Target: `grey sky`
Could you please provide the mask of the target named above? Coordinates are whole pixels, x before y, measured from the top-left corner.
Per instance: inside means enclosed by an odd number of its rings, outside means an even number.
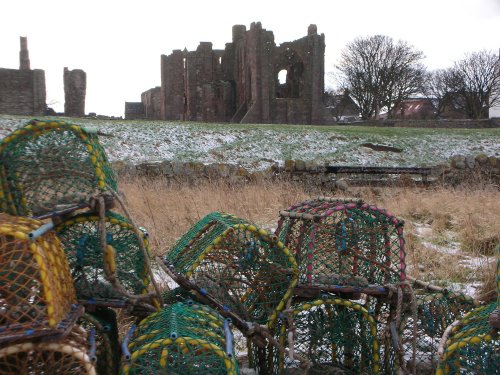
[[[497,53],[500,47],[500,0],[354,0],[342,1],[326,0],[306,1],[255,0],[249,1],[231,0],[208,1],[198,0],[171,1],[163,0],[83,0],[3,0],[0,10],[0,67],[17,69],[19,65],[19,36],[27,36],[32,68],[45,69],[48,101],[56,111],[62,111],[64,103],[63,80],[63,67],[87,71],[87,89],[86,112],[122,116],[125,101],[140,101],[140,93],[160,84],[160,54],[170,54],[173,49],[195,49],[200,41],[211,41],[215,49],[223,49],[226,43],[231,41],[231,26],[238,23],[249,27],[251,22],[260,21],[265,29],[273,31],[276,44],[297,39],[307,35],[307,26],[313,22],[326,37],[325,72],[333,71],[335,63],[345,45],[356,37],[380,34],[407,41],[426,54],[424,63],[431,69],[446,68],[469,52],[485,49]]]

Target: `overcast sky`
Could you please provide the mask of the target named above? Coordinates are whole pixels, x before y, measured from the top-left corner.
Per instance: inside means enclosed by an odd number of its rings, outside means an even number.
[[[298,39],[306,35],[309,24],[317,24],[319,34],[324,32],[326,40],[325,72],[332,72],[344,46],[356,37],[380,34],[407,41],[426,55],[424,62],[430,69],[445,68],[468,53],[485,49],[497,53],[500,47],[500,0],[346,0],[342,1],[326,0],[285,1],[275,0],[221,0],[217,1],[197,0],[99,0],[3,0],[0,9],[0,67],[19,69],[19,36],[27,36],[31,68],[46,70],[47,102],[57,111],[64,111],[63,68],[82,69],[87,73],[86,112],[119,116],[124,115],[124,101],[140,101],[140,93],[160,84],[160,56],[176,49],[194,50],[200,41],[212,41],[214,49],[224,49],[226,43],[231,41],[232,25],[242,24],[249,28],[251,22],[260,21],[265,29],[273,31],[276,44]]]

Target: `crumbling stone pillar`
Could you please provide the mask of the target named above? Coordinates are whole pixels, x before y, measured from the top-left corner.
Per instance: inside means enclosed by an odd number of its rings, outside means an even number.
[[[29,52],[27,46],[27,37],[20,37],[20,70],[30,70],[30,65]]]
[[[65,115],[71,117],[81,117],[85,115],[86,78],[86,73],[80,69],[69,70],[66,66],[64,69],[64,80],[65,102],[64,108],[65,110]]]

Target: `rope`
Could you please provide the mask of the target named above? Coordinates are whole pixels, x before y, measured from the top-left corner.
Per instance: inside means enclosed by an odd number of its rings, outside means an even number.
[[[111,186],[107,185],[107,187],[113,196],[119,203],[125,214],[127,218],[130,222],[138,239],[139,247],[143,253],[146,264],[147,269],[149,274],[154,288],[158,298],[160,304],[162,300],[162,297],[160,289],[155,279],[154,274],[152,270],[149,254],[146,249],[142,240],[142,235],[137,225],[130,214],[125,204],[121,198],[117,193]]]
[[[157,311],[154,307],[148,303],[141,302],[151,298],[153,294],[149,293],[144,295],[134,295],[129,293],[116,277],[116,271],[112,265],[111,267],[107,260],[108,256],[107,255],[108,250],[106,226],[106,206],[104,196],[101,194],[92,199],[91,207],[94,211],[98,208],[99,218],[99,222],[100,242],[104,264],[104,271],[106,276],[106,280],[108,280],[116,291],[127,298],[131,302],[132,306],[140,306],[145,308],[150,311]],[[143,245],[141,238],[139,241],[139,246]]]
[[[397,284],[389,284],[384,287],[389,288],[389,298],[390,300],[395,293],[397,294],[396,311],[394,321],[396,329],[391,335],[397,335],[397,337],[393,337],[393,345],[394,345],[398,355],[401,368],[405,374],[411,374],[416,375],[416,352],[417,330],[417,303],[415,294],[411,284],[405,281]],[[405,358],[405,353],[403,344],[396,330],[400,328],[403,309],[403,292],[402,288],[403,286],[408,288],[410,297],[411,314],[413,321],[411,345],[412,347],[412,358],[411,363],[412,371],[410,372],[407,368]],[[390,318],[387,325],[391,325],[391,319]],[[389,326],[387,331],[390,331]]]

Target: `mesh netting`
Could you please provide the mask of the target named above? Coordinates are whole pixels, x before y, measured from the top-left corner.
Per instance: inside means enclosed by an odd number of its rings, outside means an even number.
[[[446,342],[443,355],[438,367],[436,374],[500,374],[500,338],[498,335],[498,330],[490,326],[488,321],[491,313],[497,309],[497,303],[494,302],[486,306],[478,308],[466,315],[460,320],[459,324],[452,328],[451,335]]]
[[[415,365],[417,374],[433,374],[436,370],[438,359],[437,353],[440,340],[445,331],[448,326],[474,308],[474,302],[472,298],[460,293],[446,292],[437,292],[431,293],[424,290],[415,291],[417,307],[417,320],[416,327],[414,327],[413,314],[409,311],[406,312],[401,324],[403,328],[401,336],[406,354],[407,366],[411,367],[411,361],[407,360],[415,356],[416,361]],[[412,340],[416,338],[416,352],[413,353]]]
[[[500,374],[500,338],[499,334],[500,324],[500,245],[497,249],[497,299],[486,306],[479,307],[466,314],[463,318],[451,324],[443,335],[441,342],[442,347],[440,347],[441,353],[439,364],[436,373],[437,375],[448,374]]]
[[[85,213],[74,216],[56,227],[58,235],[65,246],[65,250],[71,269],[77,295],[80,300],[91,300],[96,303],[104,303],[116,300],[124,300],[125,296],[108,281],[107,274],[115,273],[117,281],[130,295],[138,295],[147,293],[150,278],[143,252],[140,248],[137,236],[131,223],[126,219],[115,213],[108,211],[105,217],[106,240],[107,246],[104,252],[101,244],[100,217],[92,213]],[[147,250],[149,249],[147,235],[143,234],[142,240]]]
[[[92,361],[88,354],[89,346],[87,340],[87,332],[78,326],[75,326],[66,338],[57,341],[36,343],[30,342],[9,345],[0,348],[0,375],[10,375],[14,374],[25,375],[69,375],[96,375],[95,369]]]
[[[297,281],[297,268],[295,260],[286,247],[273,236],[251,224],[232,215],[220,213],[211,213],[196,224],[178,241],[166,256],[166,263],[174,268],[176,273],[184,275],[208,292],[245,320],[273,326],[279,312],[285,307],[286,301],[290,298]]]
[[[121,374],[238,374],[238,368],[232,346],[232,334],[229,326],[229,322],[209,307],[191,303],[176,303],[144,319],[137,327],[128,345],[129,353],[125,353],[128,358],[122,368]]]
[[[334,291],[334,286],[352,286],[369,293],[369,287],[390,284],[397,284],[405,280],[405,259],[403,229],[403,222],[384,210],[360,201],[346,201],[328,198],[320,198],[299,203],[280,213],[280,218],[276,232],[280,239],[294,254],[299,265],[300,278],[299,283],[303,286],[313,287],[319,285],[324,290]]]
[[[293,327],[289,326],[292,320],[283,319],[280,329],[280,341],[283,346],[288,345],[293,346],[295,354],[308,358],[310,362],[309,374],[333,374],[337,373],[354,374],[374,374],[380,372],[380,347],[377,337],[377,324],[372,315],[360,304],[340,298],[332,298],[306,302],[292,307]],[[282,374],[293,369],[299,370],[299,362],[280,355],[277,361],[277,368],[268,372]],[[294,333],[293,341],[291,341],[292,333]]]
[[[0,142],[0,211],[22,216],[40,216],[50,212],[85,203],[98,192],[106,191],[108,185],[116,190],[115,178],[104,151],[98,140],[97,135],[91,131],[63,121],[52,121],[48,122],[33,120],[23,127],[14,131]]]
[[[118,338],[118,326],[115,312],[108,308],[98,307],[91,313],[87,312],[79,319],[78,324],[86,329],[89,334],[89,342],[90,346],[89,355],[90,359],[95,363],[95,367],[98,375],[116,374],[119,370],[120,358],[120,350]]]
[[[74,322],[80,310],[74,305],[76,298],[70,273],[64,252],[59,241],[54,232],[50,230],[50,225],[45,225],[40,221],[19,217],[15,217],[0,213],[0,343],[43,335],[56,335],[65,330],[70,321]]]

